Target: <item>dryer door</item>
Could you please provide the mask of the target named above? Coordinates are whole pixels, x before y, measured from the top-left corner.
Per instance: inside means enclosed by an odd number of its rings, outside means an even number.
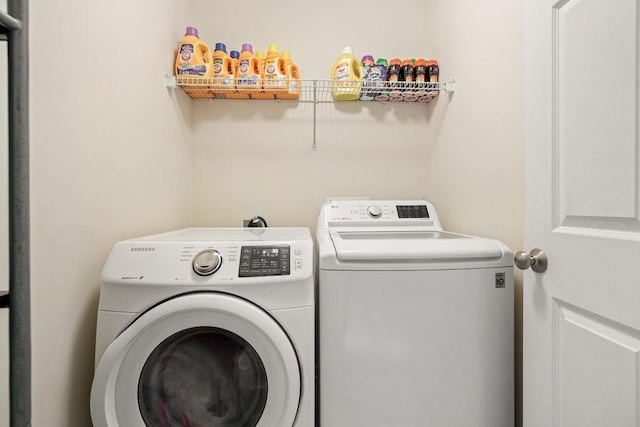
[[[267,312],[246,301],[226,294],[198,293],[178,297],[154,307],[142,315],[117,337],[105,352],[97,367],[91,393],[91,415],[95,427],[174,426],[292,426],[295,419],[301,395],[301,384],[299,363],[291,341],[277,322]]]

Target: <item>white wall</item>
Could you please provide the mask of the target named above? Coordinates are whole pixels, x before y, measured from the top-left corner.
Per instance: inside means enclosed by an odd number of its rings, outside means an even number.
[[[329,79],[332,64],[346,44],[352,47],[357,57],[367,54],[389,58],[434,57],[441,61],[441,80],[457,79],[458,91],[452,95],[443,94],[429,105],[318,104],[317,152],[312,151],[312,106],[239,101],[194,101],[193,123],[195,218],[202,225],[240,225],[243,218],[259,213],[275,225],[303,225],[314,228],[318,207],[327,196],[426,197],[435,202],[447,229],[500,238],[515,248],[521,240],[522,204],[522,132],[521,7],[518,1],[500,0],[473,7],[461,0],[407,0],[399,4],[358,0],[348,3],[330,0],[291,7],[291,2],[275,0],[265,9],[260,2],[243,2],[245,11],[255,7],[256,13],[243,13],[238,19],[215,19],[219,7],[207,0],[194,0],[196,18],[190,22],[199,28],[201,38],[212,46],[220,40],[229,48],[238,50],[243,42],[251,42],[255,49],[265,50],[272,41],[291,53],[306,79]]]
[[[184,101],[163,87],[163,75],[171,71],[176,41],[188,10],[183,3],[165,0],[90,2],[65,0],[56,2],[31,2],[31,154],[32,246],[33,426],[89,426],[89,392],[93,374],[95,326],[101,269],[112,244],[121,239],[186,226],[191,222],[191,163],[189,149],[189,108],[179,104]]]
[[[498,0],[475,6],[461,0],[407,0],[401,3],[327,0],[323,2],[247,1],[240,8],[224,7],[224,19],[218,2],[194,0],[190,3],[162,0],[95,2],[62,1],[31,4],[31,70],[32,212],[33,426],[90,426],[88,406],[93,364],[94,333],[100,270],[111,245],[120,239],[187,225],[238,226],[243,219],[259,213],[273,225],[314,227],[318,208],[326,196],[427,197],[436,204],[446,229],[498,238],[517,250],[522,246],[522,47],[520,2]],[[263,50],[273,42],[290,51],[306,79],[328,79],[332,63],[346,44],[359,56],[434,57],[441,61],[441,80],[458,79],[458,92],[427,105],[318,105],[317,151],[312,151],[312,104],[250,102],[196,102],[162,87],[162,75],[171,71],[175,46],[188,24],[198,26],[202,38],[212,46],[218,40],[237,50],[246,41]]]
[[[193,106],[194,198],[195,222],[201,225],[240,226],[242,219],[258,214],[266,217],[270,225],[302,225],[314,229],[318,207],[327,196],[369,196],[373,198],[403,198],[426,197],[436,204],[445,229],[500,239],[517,251],[522,247],[523,209],[523,159],[522,2],[515,1],[470,2],[461,0],[350,1],[327,0],[320,2],[293,3],[283,0],[244,2],[235,19],[231,10],[220,20],[218,4],[205,0],[195,0],[195,18],[189,23],[199,27],[201,38],[212,46],[219,41],[238,51],[243,42],[251,42],[255,49],[266,50],[268,43],[279,43],[281,50],[289,50],[305,79],[329,79],[331,67],[345,45],[350,45],[358,58],[369,53],[376,57],[437,58],[440,62],[441,80],[457,79],[457,91],[451,96],[443,94],[430,105],[318,104],[318,151],[311,151],[313,106],[239,101],[199,101]],[[521,275],[517,274],[516,295],[517,363],[520,367]]]

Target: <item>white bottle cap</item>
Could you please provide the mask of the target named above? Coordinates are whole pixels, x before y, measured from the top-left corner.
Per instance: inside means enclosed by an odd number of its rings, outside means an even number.
[[[347,46],[343,49],[343,54],[352,54],[352,51],[351,47]]]

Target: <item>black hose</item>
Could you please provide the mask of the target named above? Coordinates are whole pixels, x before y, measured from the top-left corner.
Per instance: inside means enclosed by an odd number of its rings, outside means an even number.
[[[259,216],[254,216],[249,222],[247,226],[250,227],[268,227],[266,220],[263,217]]]

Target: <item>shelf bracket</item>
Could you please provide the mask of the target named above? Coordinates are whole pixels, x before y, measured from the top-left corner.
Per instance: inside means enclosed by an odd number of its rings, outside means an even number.
[[[456,91],[456,81],[454,77],[451,81],[445,82],[445,88],[444,86],[445,91],[450,93]]]
[[[177,86],[176,77],[172,75],[166,74],[165,75],[165,87],[175,89]]]

